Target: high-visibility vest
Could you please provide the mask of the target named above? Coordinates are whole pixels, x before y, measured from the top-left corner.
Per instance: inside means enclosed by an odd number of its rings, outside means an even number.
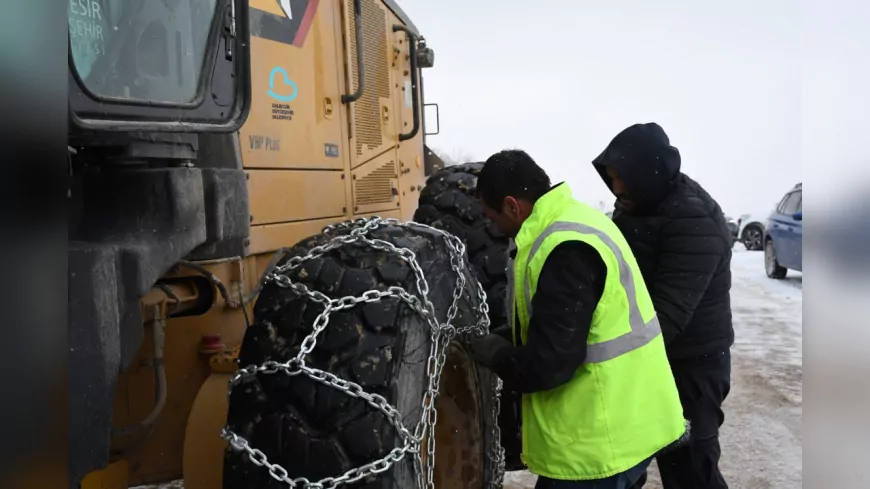
[[[524,222],[515,240],[517,251],[510,276],[509,303],[513,305],[512,321],[519,321],[520,342],[527,342],[532,303],[540,273],[549,254],[558,244],[571,240],[581,241],[595,247],[606,265],[607,273],[604,291],[593,315],[585,362],[569,382],[551,390],[522,395],[522,430],[523,460],[532,473],[559,480],[584,480],[605,478],[628,470],[678,439],[685,431],[685,421],[653,304],[635,259],[621,232],[606,215],[574,199],[568,186],[564,183],[551,190],[536,202],[531,216]],[[514,344],[519,344],[514,324]]]

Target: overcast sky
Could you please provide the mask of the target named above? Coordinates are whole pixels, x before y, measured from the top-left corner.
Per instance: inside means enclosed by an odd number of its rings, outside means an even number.
[[[426,101],[440,105],[440,136],[429,136],[429,146],[450,154],[464,153],[480,160],[505,147],[526,149],[555,181],[566,180],[578,198],[594,205],[603,199],[609,206],[614,199],[590,164],[620,130],[636,122],[659,122],[682,153],[682,170],[701,183],[729,215],[770,210],[786,190],[801,180],[801,92],[799,15],[795,2],[782,0],[710,2],[693,0],[621,1],[551,0],[527,1],[511,0],[404,0],[400,3],[436,52],[436,67],[424,71]]]

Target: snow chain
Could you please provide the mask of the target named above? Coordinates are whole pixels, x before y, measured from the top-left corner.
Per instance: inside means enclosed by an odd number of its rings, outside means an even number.
[[[289,376],[304,375],[317,382],[337,389],[352,397],[360,398],[384,414],[397,431],[404,444],[391,450],[385,457],[349,471],[338,477],[329,477],[313,483],[305,478],[290,478],[288,471],[279,465],[270,463],[263,452],[250,446],[247,440],[225,427],[221,435],[235,450],[246,452],[254,464],[267,467],[272,477],[292,488],[313,489],[333,488],[385,472],[409,453],[413,454],[419,487],[434,489],[434,463],[435,443],[434,428],[437,422],[437,412],[434,405],[438,392],[440,375],[446,359],[448,343],[458,334],[486,334],[489,330],[488,306],[483,288],[477,283],[477,294],[480,305],[475,324],[459,327],[452,324],[458,312],[458,302],[465,290],[465,246],[457,237],[438,229],[417,222],[400,223],[397,219],[374,218],[353,220],[326,227],[324,234],[340,229],[351,229],[350,233],[335,237],[325,244],[311,249],[307,255],[292,257],[263,279],[267,282],[273,282],[323,305],[324,309],[315,320],[312,333],[305,338],[296,357],[284,363],[269,360],[260,366],[252,365],[239,369],[229,381],[229,391],[243,380],[256,375],[282,373]],[[361,303],[372,303],[388,297],[398,297],[425,319],[431,330],[431,347],[427,365],[428,385],[422,401],[421,419],[412,433],[402,424],[402,414],[381,395],[365,393],[360,385],[340,378],[331,373],[307,366],[304,358],[314,350],[318,335],[327,327],[330,313],[351,308]],[[415,274],[418,297],[396,285],[384,291],[370,290],[358,297],[350,296],[334,299],[290,280],[284,273],[337,248],[354,243],[364,244],[374,249],[397,255],[406,261]],[[428,297],[429,287],[414,252],[406,248],[400,248],[387,241],[368,237],[369,232],[383,226],[395,226],[435,231],[443,237],[450,254],[451,267],[458,277],[445,323],[439,324],[434,313],[434,307]],[[493,440],[490,454],[491,488],[500,488],[504,473],[504,456],[498,423],[502,382],[492,374],[495,403]],[[421,446],[426,437],[426,464],[422,461]]]

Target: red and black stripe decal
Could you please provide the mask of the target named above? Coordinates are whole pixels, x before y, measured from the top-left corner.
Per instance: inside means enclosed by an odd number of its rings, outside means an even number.
[[[251,7],[249,15],[251,34],[253,36],[299,47],[303,46],[317,10],[319,0],[289,0],[293,16],[292,20],[285,15],[277,15]]]

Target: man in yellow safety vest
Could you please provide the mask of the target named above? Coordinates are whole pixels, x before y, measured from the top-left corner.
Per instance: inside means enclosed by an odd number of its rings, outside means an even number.
[[[507,329],[475,339],[471,346],[475,360],[500,375],[506,387],[522,394],[522,458],[530,471],[539,476],[536,489],[628,489],[645,471],[653,456],[684,439],[687,430],[678,394],[668,362],[656,314],[634,256],[620,231],[605,214],[574,199],[565,182],[551,187],[549,178],[527,153],[517,150],[505,150],[488,158],[478,178],[477,190],[485,213],[506,235],[515,239],[516,249],[509,275],[508,298],[512,322]]]

